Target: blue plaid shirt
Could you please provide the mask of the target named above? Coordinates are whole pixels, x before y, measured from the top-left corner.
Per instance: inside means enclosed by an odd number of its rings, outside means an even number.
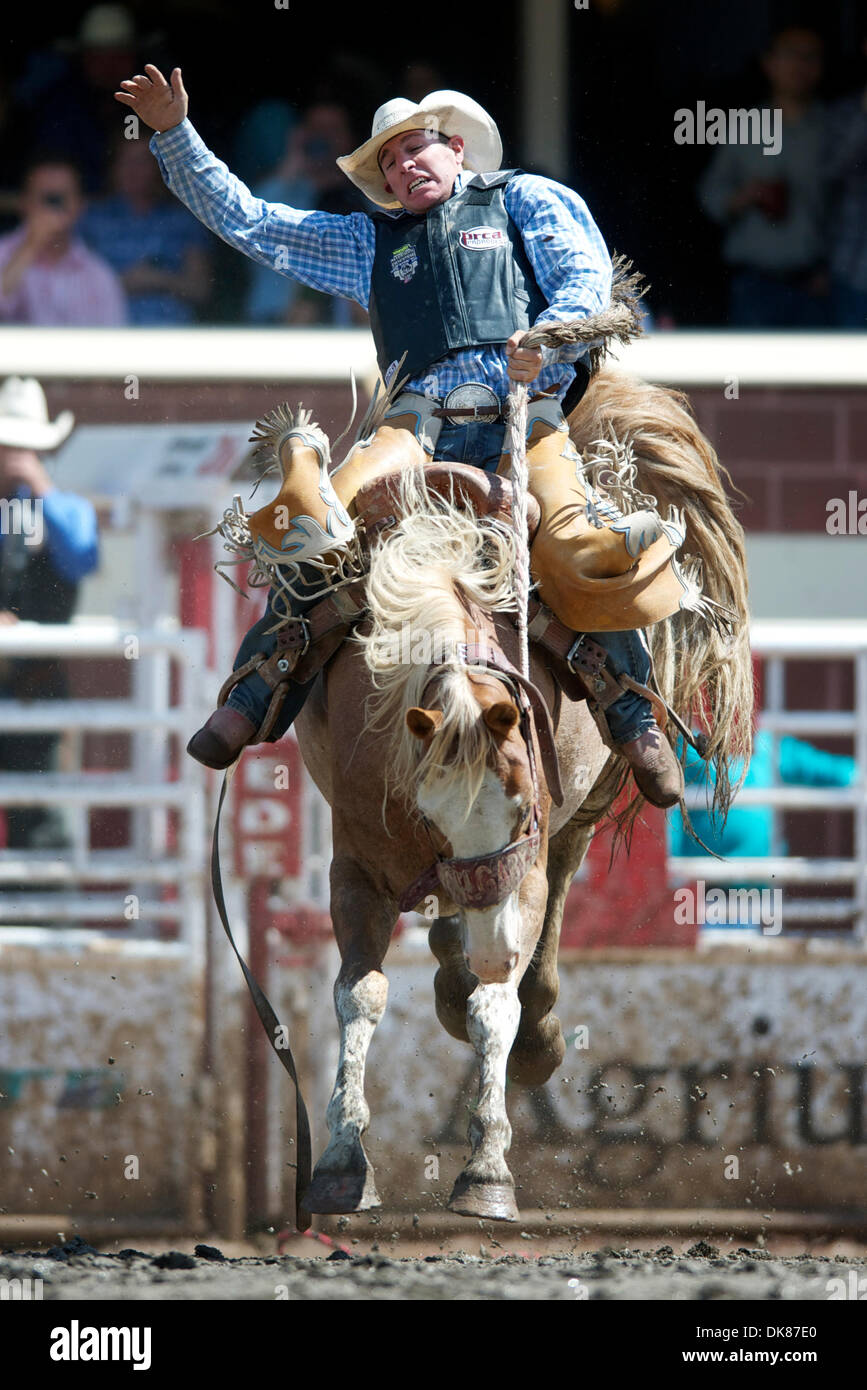
[[[337,215],[319,211],[304,211],[256,198],[205,145],[188,119],[149,141],[166,184],[205,225],[246,256],[320,291],[354,300],[367,309],[376,239],[375,223],[365,212]],[[537,175],[519,174],[507,184],[504,201],[507,212],[520,230],[536,279],[549,305],[536,322],[555,321],[596,313],[608,304],[612,275],[610,255],[583,199],[565,186]],[[505,349],[491,345],[451,352],[405,388],[443,398],[454,387],[469,381],[483,381],[503,400],[510,390]],[[576,373],[571,365],[589,350],[583,345],[543,351],[543,367],[533,386],[562,398]],[[454,190],[458,192],[466,178],[459,174]]]

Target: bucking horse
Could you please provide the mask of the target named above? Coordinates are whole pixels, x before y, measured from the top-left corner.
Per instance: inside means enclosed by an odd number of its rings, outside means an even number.
[[[357,497],[355,529],[364,539],[363,560],[335,586],[333,616],[316,635],[328,657],[294,726],[304,763],[332,810],[331,918],[342,961],[333,993],[340,1032],[339,1064],[327,1115],[329,1138],[308,1185],[299,1154],[299,1210],[349,1214],[380,1205],[373,1170],[362,1141],[370,1119],[363,1086],[368,1048],[387,1005],[386,951],[401,913],[415,909],[434,917],[428,940],[439,965],[433,981],[437,1017],[450,1035],[473,1046],[479,1062],[479,1094],[469,1125],[470,1158],[454,1184],[449,1206],[454,1212],[494,1219],[517,1220],[513,1179],[506,1160],[511,1138],[505,1083],[541,1086],[564,1059],[565,1044],[557,1014],[559,936],[566,894],[598,825],[612,817],[625,838],[642,803],[625,763],[604,738],[585,671],[579,681],[558,624],[533,600],[528,672],[521,672],[513,579],[516,556],[509,485],[477,469],[436,463],[393,470]],[[625,477],[662,512],[674,506],[685,523],[682,568],[700,581],[703,597],[648,630],[660,714],[672,742],[699,725],[704,732],[703,754],[715,770],[715,809],[724,817],[734,788],[734,763],[750,756],[753,698],[743,534],[727,494],[728,477],[681,394],[600,364],[568,422],[583,473],[615,488]],[[283,406],[258,427],[286,478],[296,452],[314,444],[328,463],[326,436],[308,419]]]

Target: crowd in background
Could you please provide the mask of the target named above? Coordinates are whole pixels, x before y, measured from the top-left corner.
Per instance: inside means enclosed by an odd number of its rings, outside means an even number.
[[[716,150],[699,183],[698,195],[705,213],[723,228],[722,256],[730,272],[729,324],[738,327],[820,328],[830,326],[867,328],[867,83],[860,92],[826,105],[817,98],[824,62],[823,42],[818,32],[792,25],[776,33],[761,60],[768,88],[764,106],[780,113],[780,152],[768,156],[762,144],[725,144]],[[867,32],[862,45],[867,59]]]
[[[31,51],[23,72],[0,77],[0,323],[56,325],[175,325],[202,322],[351,325],[366,322],[365,312],[348,301],[327,298],[277,273],[233,258],[164,187],[144,129],[135,134],[113,94],[149,58],[160,58],[160,35],[144,34],[123,6],[101,5],[86,12],[73,41]],[[682,225],[684,264],[677,265],[678,225],[663,231],[666,188],[662,164],[630,206],[600,171],[605,162],[606,122],[577,139],[573,186],[585,197],[609,245],[632,254],[656,273],[648,303],[658,327],[702,323],[687,307],[693,266],[684,205],[684,180],[695,216],[706,224],[701,277],[713,287],[705,320],[747,328],[867,327],[867,28],[861,26],[851,58],[861,61],[860,86],[829,97],[827,47],[820,32],[801,22],[781,25],[751,58],[758,105],[782,112],[781,152],[768,157],[760,144],[709,145],[701,150],[702,168],[683,160],[673,209]],[[264,93],[225,134],[216,151],[259,198],[342,214],[365,209],[365,200],[334,163],[366,138],[373,107],[394,92],[417,100],[435,88],[460,85],[447,63],[413,62],[391,78],[337,55],[302,105]],[[669,179],[678,179],[672,118],[665,154]]]

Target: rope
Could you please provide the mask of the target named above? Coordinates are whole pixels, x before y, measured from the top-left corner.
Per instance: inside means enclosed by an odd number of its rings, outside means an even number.
[[[527,542],[527,512],[528,468],[526,456],[526,435],[529,395],[527,386],[516,382],[508,396],[508,412],[511,458],[510,477],[512,488],[512,523],[515,534],[515,559],[514,588],[517,605],[517,622],[519,645],[519,669],[524,677],[529,677],[529,661],[527,619],[530,583],[529,549]]]

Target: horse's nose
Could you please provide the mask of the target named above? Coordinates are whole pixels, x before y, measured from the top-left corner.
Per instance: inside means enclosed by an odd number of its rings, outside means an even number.
[[[478,978],[481,983],[504,983],[509,980],[518,963],[518,953],[514,952],[505,957],[471,957],[468,953],[465,957],[468,969]]]

